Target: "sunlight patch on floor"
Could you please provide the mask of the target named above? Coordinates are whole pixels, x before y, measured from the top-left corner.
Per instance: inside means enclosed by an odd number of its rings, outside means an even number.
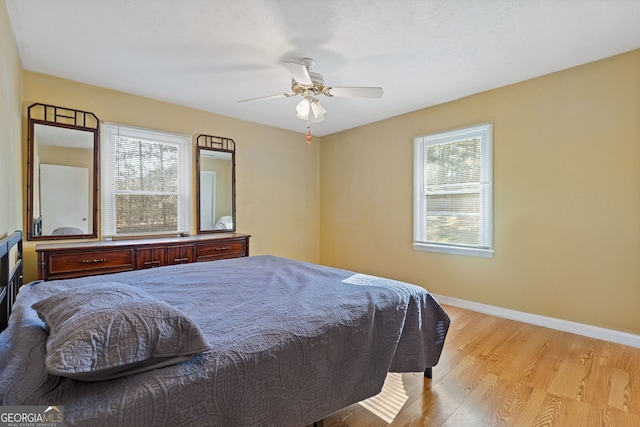
[[[405,391],[401,373],[389,373],[386,378],[382,389],[380,393],[359,403],[363,407],[386,422],[391,423],[395,418],[407,400],[408,396]]]

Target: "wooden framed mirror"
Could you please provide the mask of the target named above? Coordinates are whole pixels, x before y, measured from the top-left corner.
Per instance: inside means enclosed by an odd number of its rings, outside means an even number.
[[[198,234],[208,233],[231,232],[236,230],[235,185],[235,143],[232,139],[202,134],[196,138],[196,184],[197,218],[197,230]]]
[[[27,240],[49,240],[91,238],[97,238],[98,204],[99,120],[93,113],[72,109],[37,103],[28,107],[27,223]]]

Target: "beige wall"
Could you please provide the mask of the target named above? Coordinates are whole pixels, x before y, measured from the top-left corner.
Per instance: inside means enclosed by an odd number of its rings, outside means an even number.
[[[15,41],[10,24],[5,0],[0,0],[0,237],[23,227],[22,185],[21,118],[22,65],[19,58]]]
[[[237,232],[251,234],[250,251],[251,255],[272,254],[312,262],[319,262],[319,143],[306,144],[303,134],[278,129],[162,102],[32,72],[23,71],[23,128],[26,136],[26,107],[36,102],[94,112],[101,121],[121,123],[141,127],[195,135],[203,133],[231,138],[236,142],[236,186]],[[26,281],[36,279],[35,243],[25,241]],[[23,152],[26,160],[26,137]]]
[[[640,112],[640,50],[632,52],[322,138],[321,151],[321,263],[417,283],[435,293],[521,311],[640,334]],[[486,259],[412,251],[412,149],[415,136],[489,121],[494,123],[494,259]]]

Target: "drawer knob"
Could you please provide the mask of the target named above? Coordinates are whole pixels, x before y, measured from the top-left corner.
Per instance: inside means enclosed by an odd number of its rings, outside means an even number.
[[[214,249],[217,251],[223,251],[228,250],[231,248],[229,247],[219,247]]]

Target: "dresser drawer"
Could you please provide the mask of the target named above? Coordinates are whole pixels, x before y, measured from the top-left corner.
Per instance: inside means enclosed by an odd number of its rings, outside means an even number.
[[[217,233],[209,236],[201,235],[195,236],[129,240],[44,244],[35,245],[38,259],[38,278],[42,280],[64,279],[135,270],[168,265],[192,263],[198,261],[213,261],[228,258],[244,257],[249,255],[249,235],[237,233]]]
[[[183,245],[174,245],[168,246],[167,251],[167,264],[170,265],[192,263],[194,259],[195,245],[193,244],[187,244]]]
[[[197,243],[196,248],[196,261],[208,261],[220,259],[242,257],[247,256],[247,250],[246,239],[230,239],[228,240],[223,240]]]
[[[56,278],[76,277],[125,271],[131,270],[135,269],[135,253],[134,249],[126,248],[121,249],[108,249],[96,251],[82,251],[72,252],[72,251],[57,253],[53,252],[45,254],[47,269],[47,277],[51,279]]]
[[[136,265],[137,269],[141,269],[159,267],[167,265],[166,259],[167,255],[167,248],[163,246],[162,247],[140,248],[136,249]]]

